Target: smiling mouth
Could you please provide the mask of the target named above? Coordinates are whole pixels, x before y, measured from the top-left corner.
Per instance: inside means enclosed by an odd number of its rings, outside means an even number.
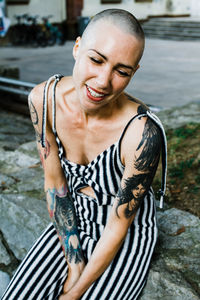
[[[100,101],[104,99],[107,95],[107,94],[99,92],[98,91],[93,89],[86,85],[87,93],[87,95],[91,100],[96,101]]]

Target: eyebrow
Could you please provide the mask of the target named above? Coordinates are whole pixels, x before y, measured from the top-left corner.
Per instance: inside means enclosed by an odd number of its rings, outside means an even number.
[[[132,66],[121,63],[119,63],[118,62],[117,67],[124,67],[133,71],[134,69]],[[99,55],[105,60],[108,61],[108,58],[104,55],[98,51],[94,49],[88,49],[94,51],[95,52]]]

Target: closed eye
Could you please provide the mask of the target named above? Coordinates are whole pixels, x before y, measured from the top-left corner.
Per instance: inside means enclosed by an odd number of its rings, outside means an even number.
[[[95,63],[97,64],[101,64],[102,62],[102,61],[97,59],[93,57],[90,57],[90,60]]]
[[[130,74],[124,71],[120,70],[118,70],[118,73],[122,76],[127,77],[132,76]]]

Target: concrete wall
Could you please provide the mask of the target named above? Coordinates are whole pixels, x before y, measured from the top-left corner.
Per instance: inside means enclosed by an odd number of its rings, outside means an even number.
[[[116,7],[116,8],[120,8],[125,9],[129,11],[135,15],[138,19],[144,19],[148,17],[150,15],[162,15],[166,14],[175,15],[179,14],[181,15],[190,13],[190,0],[154,0],[151,2],[136,3],[134,0],[124,0],[119,4],[101,4],[101,0],[85,0],[84,3],[84,7],[82,13],[83,16],[92,16],[98,12],[104,9]],[[200,3],[200,0],[195,0],[199,1]]]
[[[19,14],[23,14],[27,13],[31,15],[38,15],[42,17],[42,16],[53,15],[52,19],[51,17],[51,22],[57,22],[59,23],[66,19],[66,4],[65,6],[66,1],[64,0],[30,0],[29,4],[27,5],[7,5],[7,12],[8,18],[10,18],[12,24],[16,23],[16,21],[14,17],[14,15]]]
[[[166,0],[166,10],[168,14],[177,15],[190,14],[190,12],[191,0]]]
[[[200,0],[191,0],[190,11],[191,15],[195,17],[195,16],[200,17]]]
[[[133,0],[124,0],[119,4],[101,4],[101,0],[84,0],[84,7],[82,12],[82,16],[93,16],[98,12],[104,9],[113,7],[125,9],[131,12],[139,19],[144,19],[151,15],[162,15],[166,14],[173,15],[177,15],[190,14],[194,16],[200,16],[200,0],[153,0],[150,2],[137,3]],[[53,22],[61,22],[66,19],[66,0],[30,0],[29,5],[7,5],[7,14],[10,19],[12,24],[16,22],[14,16],[16,14],[21,14],[28,13],[33,15],[37,14],[41,16],[51,14],[54,16],[51,20]]]

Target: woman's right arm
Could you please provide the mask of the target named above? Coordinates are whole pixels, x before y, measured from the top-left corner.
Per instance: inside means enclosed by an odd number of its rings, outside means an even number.
[[[46,194],[47,205],[50,217],[56,229],[68,266],[68,278],[64,288],[65,293],[71,288],[80,276],[84,268],[84,260],[81,248],[77,226],[76,215],[73,200],[69,192],[64,174],[60,162],[58,155],[58,149],[55,137],[47,119],[46,134],[46,140],[44,149],[41,145],[42,112],[43,106],[42,100],[43,85],[33,89],[29,96],[29,107],[32,121],[36,134],[37,146],[44,171],[44,187]]]

